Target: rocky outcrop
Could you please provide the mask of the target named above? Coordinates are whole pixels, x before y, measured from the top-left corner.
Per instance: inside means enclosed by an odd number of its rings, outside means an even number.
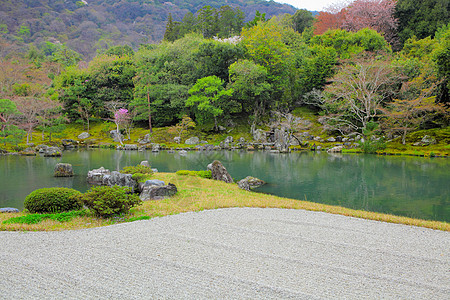
[[[266,143],[267,141],[267,137],[266,132],[261,129],[255,129],[253,133],[253,140],[260,143]]]
[[[198,137],[192,137],[188,139],[185,142],[185,144],[190,145],[194,145],[199,144],[199,140],[200,141]]]
[[[174,137],[174,141],[176,144],[180,144],[181,142],[181,137],[177,136],[178,137]]]
[[[251,189],[259,187],[265,184],[266,183],[262,180],[251,176],[247,176],[247,177],[243,179],[238,182],[238,187],[245,190],[250,191]]]
[[[74,176],[73,168],[71,164],[65,163],[57,163],[54,169],[54,177],[70,177]]]
[[[122,149],[125,150],[138,150],[138,145],[134,144],[126,144],[122,146]]]
[[[218,180],[223,181],[227,183],[233,183],[233,180],[229,173],[228,173],[226,169],[220,161],[216,160],[207,166],[207,170],[211,170],[211,178],[214,180]]]
[[[78,139],[86,139],[90,137],[90,134],[87,132],[82,132],[82,133],[78,135]]]
[[[141,161],[140,164],[141,165],[146,167],[150,167],[150,165],[148,161],[146,159],[145,161]]]
[[[162,147],[158,144],[153,144],[152,147],[152,152],[159,152],[161,148]]]
[[[143,201],[152,200],[158,200],[168,198],[174,196],[177,192],[177,187],[173,184],[169,183],[167,186],[163,181],[157,180],[148,180],[143,184],[139,198]]]
[[[108,169],[102,168],[92,170],[88,172],[87,178],[87,182],[93,185],[110,186],[114,186],[114,185],[130,187],[134,191],[138,186],[137,182],[133,179],[131,174],[123,174],[119,172],[115,171],[110,172]]]

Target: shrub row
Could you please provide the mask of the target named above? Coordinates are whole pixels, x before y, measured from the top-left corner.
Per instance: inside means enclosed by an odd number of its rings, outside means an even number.
[[[184,170],[180,170],[175,173],[178,175],[183,175],[194,176],[198,176],[204,178],[211,179],[211,171],[207,170],[196,171]]]
[[[103,217],[108,217],[119,214],[126,213],[133,207],[141,204],[142,202],[137,195],[132,192],[131,188],[115,186],[111,187],[107,186],[92,187],[90,190],[83,194],[81,192],[68,188],[46,188],[35,190],[26,197],[24,204],[25,209],[32,213],[57,213],[78,210],[85,206],[89,208],[96,216]]]

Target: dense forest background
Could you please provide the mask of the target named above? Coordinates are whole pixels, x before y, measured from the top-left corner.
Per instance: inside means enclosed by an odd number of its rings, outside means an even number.
[[[215,1],[206,6],[201,2],[118,1],[22,1],[2,1],[0,22],[0,113],[2,128],[1,139],[13,142],[37,127],[43,131],[56,132],[67,122],[80,122],[88,126],[91,120],[118,120],[118,112],[122,111],[128,123],[136,122],[142,126],[169,126],[194,122],[207,130],[217,130],[232,123],[233,119],[247,120],[252,132],[275,116],[288,132],[296,121],[291,112],[302,107],[315,111],[327,134],[350,134],[356,132],[369,136],[374,132],[390,137],[401,136],[404,144],[408,133],[418,129],[449,126],[450,51],[449,0],[443,0],[356,0],[347,5],[325,11],[318,14],[267,1],[227,1],[227,6]]]

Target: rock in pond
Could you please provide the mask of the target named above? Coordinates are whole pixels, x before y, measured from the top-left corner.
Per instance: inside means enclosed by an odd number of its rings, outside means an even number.
[[[65,163],[57,163],[54,169],[54,177],[70,177],[74,176],[73,168],[71,164]]]
[[[18,213],[20,212],[19,209],[10,207],[6,207],[4,208],[0,208],[0,213]]]
[[[44,157],[60,157],[61,155],[61,149],[57,147],[49,147],[44,150]]]
[[[146,159],[145,161],[141,161],[140,164],[141,165],[146,167],[150,167],[150,165],[148,161]]]
[[[87,181],[89,184],[98,185],[102,185],[104,175],[109,175],[111,174],[110,170],[103,168],[105,167],[101,167],[98,169],[94,169],[90,171],[88,171],[87,180]]]
[[[220,161],[216,160],[207,166],[207,170],[211,170],[211,179],[223,181],[227,183],[233,183],[233,180],[229,173],[228,173],[226,169]]]

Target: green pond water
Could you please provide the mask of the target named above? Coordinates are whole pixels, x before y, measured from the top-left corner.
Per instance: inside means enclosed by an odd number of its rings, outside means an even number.
[[[143,160],[148,160],[152,166],[162,172],[174,172],[181,169],[204,170],[209,163],[216,159],[221,161],[234,179],[238,180],[250,175],[264,180],[268,183],[256,191],[291,198],[342,206],[357,209],[432,220],[450,221],[450,160],[438,158],[362,155],[333,155],[311,152],[283,154],[273,154],[265,152],[228,151],[206,152],[189,152],[185,155],[163,151],[158,153],[130,151],[94,150],[65,151],[60,158],[5,156],[0,156],[0,207],[14,207],[22,209],[24,198],[33,190],[44,187],[70,187],[82,191],[87,190],[86,176],[88,171],[102,166],[111,170],[119,170],[125,166],[138,164]],[[76,175],[71,178],[53,178],[53,168],[59,162],[72,163]]]

